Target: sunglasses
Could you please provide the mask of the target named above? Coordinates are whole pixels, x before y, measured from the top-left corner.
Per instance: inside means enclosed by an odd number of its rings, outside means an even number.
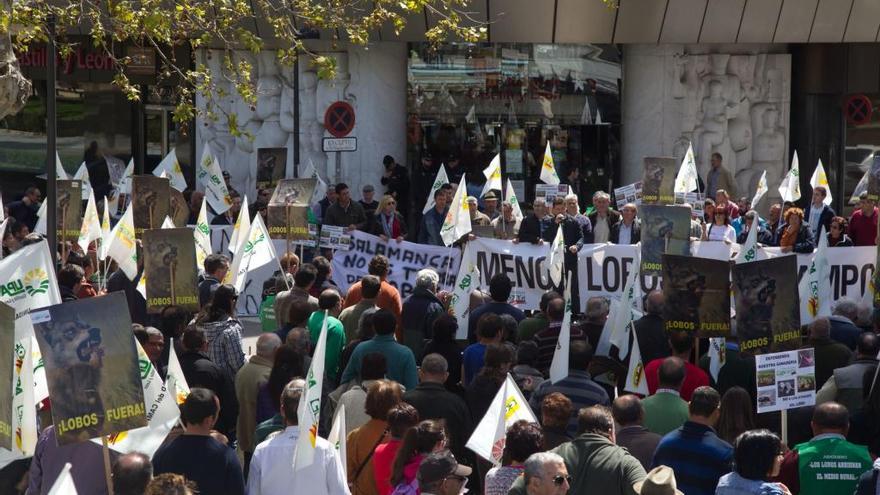
[[[552,480],[553,484],[557,486],[562,486],[566,481],[570,485],[572,481],[572,477],[569,475],[564,476],[562,475],[558,475],[552,478]]]

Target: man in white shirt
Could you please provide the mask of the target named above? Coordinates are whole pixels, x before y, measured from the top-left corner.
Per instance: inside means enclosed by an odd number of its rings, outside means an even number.
[[[293,462],[300,431],[296,412],[305,387],[305,381],[301,379],[294,379],[285,386],[281,396],[281,415],[285,420],[286,428],[258,445],[255,450],[251,461],[247,489],[248,495],[269,495],[295,493],[307,493],[311,495],[337,495],[350,493],[341,461],[335,449],[325,440],[319,437],[316,440],[313,463],[294,473]]]
[[[815,237],[815,243],[818,244],[821,228],[824,228],[824,232],[827,234],[830,228],[831,221],[835,214],[834,210],[829,206],[824,204],[825,197],[827,196],[827,189],[823,186],[816,186],[812,192],[812,199],[811,203],[805,210],[805,220],[808,224]]]
[[[589,216],[593,232],[593,243],[604,243],[610,240],[611,227],[621,220],[620,214],[610,208],[610,195],[603,191],[597,191],[593,196],[593,204],[595,209]]]

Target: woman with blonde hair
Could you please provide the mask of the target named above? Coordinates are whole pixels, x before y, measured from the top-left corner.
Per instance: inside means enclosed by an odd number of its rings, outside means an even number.
[[[370,229],[370,233],[378,236],[384,240],[394,239],[398,242],[402,241],[407,233],[406,225],[402,215],[397,210],[397,202],[395,198],[389,195],[384,195],[380,201],[375,213]]]

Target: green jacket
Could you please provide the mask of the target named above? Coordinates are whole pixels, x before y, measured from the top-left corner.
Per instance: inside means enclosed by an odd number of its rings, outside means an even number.
[[[677,395],[671,393],[661,392],[645,398],[642,402],[645,413],[643,426],[652,432],[662,436],[680,427],[687,421],[689,416],[687,403]]]
[[[601,434],[585,433],[570,442],[566,442],[550,451],[563,457],[569,474],[572,478],[570,493],[574,494],[591,493],[606,495],[636,495],[632,485],[646,478],[646,473],[640,462],[625,449],[614,444]],[[524,480],[521,476],[515,482],[509,491],[509,495],[526,495]]]

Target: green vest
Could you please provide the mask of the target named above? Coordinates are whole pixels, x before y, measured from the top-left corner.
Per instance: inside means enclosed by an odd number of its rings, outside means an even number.
[[[795,447],[799,457],[798,461],[800,488],[800,495],[852,495],[861,474],[871,469],[872,461],[866,447],[850,443],[841,437],[829,437],[804,443]]]
[[[259,315],[261,323],[261,328],[263,332],[270,332],[274,331],[278,328],[276,318],[274,307],[274,302],[276,297],[274,294],[267,297],[261,304],[259,311]]]

